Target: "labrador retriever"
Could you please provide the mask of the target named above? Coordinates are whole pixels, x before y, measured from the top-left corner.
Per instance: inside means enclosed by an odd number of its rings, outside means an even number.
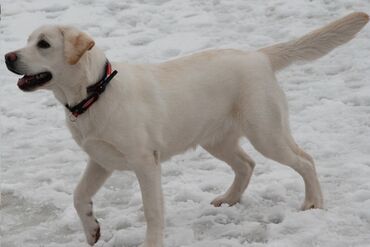
[[[275,77],[275,73],[296,61],[314,60],[326,54],[336,47],[350,41],[370,19],[366,13],[356,12],[331,23],[300,38],[253,51],[244,51],[229,49],[209,50],[159,64],[134,65],[123,63],[110,63],[102,51],[96,47],[92,38],[73,27],[48,25],[40,27],[31,34],[26,47],[6,54],[5,59],[9,70],[24,77],[18,80],[18,87],[25,92],[43,89],[51,90],[59,102],[65,105],[66,121],[74,139],[89,156],[87,167],[74,193],[74,204],[80,218],[89,244],[94,245],[100,237],[100,228],[92,209],[92,198],[114,170],[131,170],[135,172],[140,185],[147,224],[146,237],[142,247],[163,247],[164,218],[163,199],[161,184],[161,163],[172,156],[199,145],[215,157],[223,161],[233,169],[235,176],[233,183],[227,191],[213,200],[212,204],[217,207],[224,203],[232,205],[238,202],[248,185],[255,163],[241,148],[237,140],[245,136],[257,150],[266,157],[292,168],[303,177],[305,188],[305,198],[302,206],[303,210],[323,207],[323,198],[313,159],[295,143],[289,128],[287,100]]]

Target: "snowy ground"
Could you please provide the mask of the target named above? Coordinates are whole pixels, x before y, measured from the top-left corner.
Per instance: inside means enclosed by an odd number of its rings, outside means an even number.
[[[299,144],[314,156],[325,198],[326,210],[298,211],[304,195],[303,182],[292,170],[264,158],[253,150],[245,139],[243,146],[257,163],[251,183],[240,204],[233,207],[213,208],[209,203],[213,197],[223,192],[231,183],[233,175],[229,168],[200,149],[175,157],[163,165],[163,183],[166,206],[166,247],[179,247],[304,246],[343,247],[370,246],[370,24],[353,41],[322,59],[313,63],[291,67],[278,75],[281,85],[285,90],[289,101],[293,133]],[[265,1],[243,0],[184,1],[180,0],[100,1],[96,0],[60,1],[34,0],[3,0],[0,27],[0,54],[18,48],[25,44],[27,36],[36,26],[48,23],[70,23],[90,33],[111,60],[125,60],[133,62],[159,62],[203,49],[225,47],[252,49],[298,36],[352,11],[370,11],[370,2],[366,0]],[[81,226],[72,205],[72,192],[85,165],[86,156],[73,142],[65,126],[62,106],[57,103],[50,92],[41,91],[30,94],[22,93],[16,86],[17,77],[7,71],[1,58],[0,74],[1,88],[1,188],[2,192],[0,233],[2,247],[67,247],[86,246]],[[138,184],[133,173],[116,172],[94,199],[95,210],[102,227],[102,237],[96,247],[135,247],[143,240],[145,227]]]

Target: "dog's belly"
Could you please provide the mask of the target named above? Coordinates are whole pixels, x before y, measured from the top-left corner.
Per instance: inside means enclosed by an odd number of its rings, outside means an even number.
[[[231,129],[235,129],[234,132],[239,131],[233,123],[232,119],[225,119],[227,120],[211,121],[205,121],[201,124],[199,123],[191,129],[181,130],[170,132],[172,134],[172,138],[165,139],[165,148],[161,149],[160,155],[162,162],[170,158],[175,155],[183,153],[191,149],[196,149],[198,145],[204,146],[205,145],[211,145],[218,142],[223,139],[225,134],[229,133]]]

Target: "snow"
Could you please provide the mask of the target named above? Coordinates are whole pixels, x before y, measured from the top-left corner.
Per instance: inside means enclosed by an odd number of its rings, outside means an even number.
[[[250,184],[240,203],[232,207],[213,208],[209,203],[214,197],[225,191],[232,181],[233,174],[227,166],[200,149],[176,157],[162,165],[166,212],[166,226],[165,242],[168,247],[233,247],[249,246],[258,247],[314,246],[337,247],[355,246],[364,247],[370,244],[370,62],[370,24],[354,40],[318,61],[288,68],[277,76],[288,97],[293,134],[300,145],[314,156],[325,199],[325,210],[298,211],[304,195],[303,181],[293,171],[261,156],[243,139],[243,147],[256,161],[257,165]],[[370,2],[366,0],[308,1],[285,1],[221,0],[205,1],[157,0],[123,1],[105,0],[53,1],[3,0],[2,5],[2,18],[0,22],[0,50],[2,54],[23,46],[30,31],[42,24],[72,24],[94,36],[97,45],[103,48],[110,59],[134,62],[158,62],[205,49],[227,47],[251,49],[296,37],[352,11],[370,11]],[[28,94],[22,92],[16,87],[17,76],[7,71],[1,58],[0,76],[1,118],[1,219],[0,230],[2,247],[67,247],[86,246],[84,234],[72,204],[72,192],[84,168],[87,157],[73,141],[65,126],[63,109],[50,92],[40,91]],[[95,211],[102,227],[102,236],[96,247],[135,247],[144,240],[145,224],[139,189],[134,173],[116,172],[94,198]]]

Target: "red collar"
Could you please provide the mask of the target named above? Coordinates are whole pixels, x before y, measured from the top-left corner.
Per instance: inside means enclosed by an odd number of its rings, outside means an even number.
[[[111,64],[107,60],[105,67],[105,72],[102,79],[96,83],[88,87],[87,86],[87,90],[88,96],[80,102],[74,106],[70,106],[67,104],[65,105],[67,109],[68,109],[75,118],[87,111],[90,106],[99,99],[99,95],[103,93],[104,92],[106,87],[113,77],[118,73],[115,69],[112,73],[112,69]]]

